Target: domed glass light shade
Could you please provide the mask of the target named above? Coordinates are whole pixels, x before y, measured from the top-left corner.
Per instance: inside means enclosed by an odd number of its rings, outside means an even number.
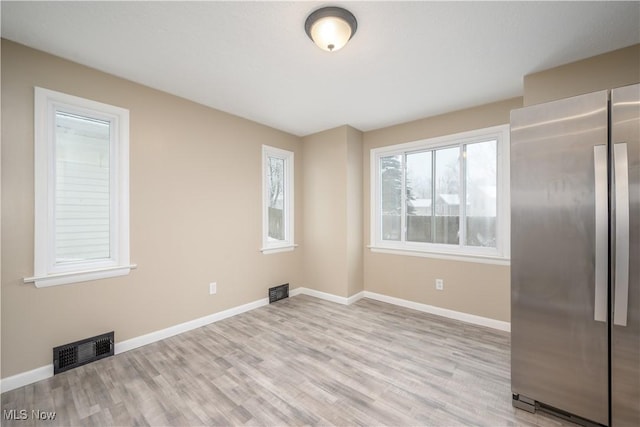
[[[310,14],[305,23],[305,31],[310,38],[317,46],[326,51],[333,52],[342,48],[351,38],[355,34],[357,27],[357,22],[353,14],[343,8],[335,7],[324,7]]]

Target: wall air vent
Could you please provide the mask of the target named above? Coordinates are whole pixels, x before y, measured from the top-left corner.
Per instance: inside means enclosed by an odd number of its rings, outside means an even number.
[[[289,294],[289,283],[281,285],[275,287],[269,288],[269,304],[282,299],[288,298]]]
[[[114,331],[75,342],[53,348],[53,355],[54,375],[100,359],[114,355]]]

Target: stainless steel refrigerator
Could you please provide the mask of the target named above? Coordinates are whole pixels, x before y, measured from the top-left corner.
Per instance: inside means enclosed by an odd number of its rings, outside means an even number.
[[[513,110],[511,117],[511,331],[512,338],[511,377],[514,406],[528,411],[547,410],[585,424],[592,423],[616,426],[640,426],[640,84]]]

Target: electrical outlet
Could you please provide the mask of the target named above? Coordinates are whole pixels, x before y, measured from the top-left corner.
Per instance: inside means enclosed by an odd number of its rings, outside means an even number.
[[[217,283],[215,282],[211,282],[209,285],[209,294],[211,294],[212,295],[217,293]]]
[[[443,279],[437,279],[436,278],[435,283],[436,290],[443,290],[444,284],[444,283]]]

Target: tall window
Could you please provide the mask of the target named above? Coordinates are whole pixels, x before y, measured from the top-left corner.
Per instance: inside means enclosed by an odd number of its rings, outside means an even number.
[[[35,92],[35,242],[34,277],[25,280],[39,287],[63,284],[128,274],[131,267],[129,260],[128,140],[129,115],[128,110],[36,87]]]
[[[507,260],[509,255],[508,240],[509,221],[508,180],[508,125],[376,149],[371,152],[372,189],[372,222],[371,245],[373,250],[396,250],[441,257],[466,257],[477,260]]]
[[[293,152],[263,145],[263,244],[262,251],[266,253],[292,250],[296,246],[294,242],[293,191],[293,174],[294,156]]]

